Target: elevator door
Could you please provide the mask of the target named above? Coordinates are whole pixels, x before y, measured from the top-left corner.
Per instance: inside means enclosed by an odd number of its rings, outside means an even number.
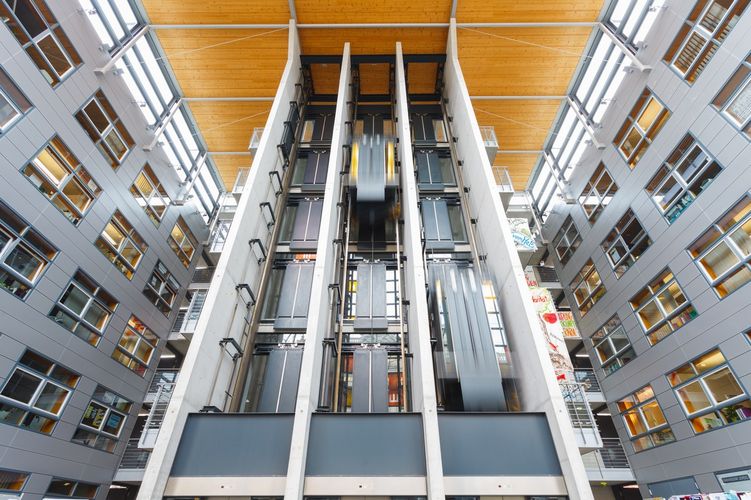
[[[375,413],[388,411],[388,362],[387,353],[384,348],[358,348],[354,352],[352,399],[352,413]]]
[[[354,324],[355,330],[384,330],[388,327],[386,300],[386,265],[382,263],[361,263],[357,265],[356,314]]]
[[[294,412],[302,358],[303,348],[283,349],[272,349],[268,356],[257,412],[286,413]]]
[[[421,202],[421,213],[423,221],[423,226],[427,249],[442,250],[454,250],[454,242],[449,215],[447,201],[442,199],[423,199]]]
[[[290,250],[295,251],[315,250],[317,248],[323,201],[321,198],[315,199],[306,199],[299,202],[295,215],[295,219],[290,240]]]
[[[329,151],[311,151],[308,155],[303,179],[302,190],[306,191],[313,190],[320,190],[324,187],[328,170]]]
[[[286,266],[280,292],[274,325],[275,329],[304,329],[307,325],[307,315],[311,290],[314,265],[313,263],[291,263]]]

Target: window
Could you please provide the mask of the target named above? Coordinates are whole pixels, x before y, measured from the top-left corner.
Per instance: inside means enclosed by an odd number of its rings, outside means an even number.
[[[71,73],[75,67],[81,64],[81,60],[70,41],[49,9],[44,0],[2,0],[0,4],[0,18],[4,21],[15,37],[50,84],[54,86]]]
[[[170,200],[166,191],[157,178],[149,164],[145,164],[143,170],[139,173],[131,187],[130,190],[138,205],[142,207],[154,224],[158,226],[166,210],[170,203]]]
[[[643,228],[631,209],[628,209],[615,226],[602,242],[601,246],[607,257],[608,261],[613,269],[617,278],[621,277],[636,261],[651,244],[651,240],[646,232]]]
[[[591,337],[592,344],[602,368],[606,375],[613,373],[636,357],[636,354],[631,346],[630,341],[617,315],[614,315],[599,329]]]
[[[32,107],[31,104],[13,82],[2,68],[0,68],[0,134],[6,131]]]
[[[24,299],[36,284],[49,263],[58,252],[56,248],[38,232],[0,200],[0,287],[20,298]]]
[[[746,195],[690,246],[689,252],[718,295],[723,298],[742,286],[751,280],[751,196]]]
[[[590,310],[592,306],[598,302],[602,296],[607,292],[603,285],[599,273],[590,258],[571,283],[570,287],[573,293],[581,314],[583,316]]]
[[[751,54],[749,54],[739,68],[728,81],[720,92],[713,101],[713,105],[719,109],[725,116],[729,118],[737,128],[745,132],[746,136],[751,134]]]
[[[80,377],[76,374],[46,358],[27,349],[7,379],[0,393],[0,422],[48,434],[52,431],[68,401]]]
[[[672,224],[713,180],[722,171],[722,167],[708,153],[691,135],[687,134],[673,151],[647,185],[645,189],[669,223]]]
[[[132,279],[144,253],[148,247],[143,239],[125,218],[120,211],[116,210],[114,214],[97,239],[95,244],[106,258],[129,279]]]
[[[692,360],[671,373],[667,377],[687,416],[695,432],[699,433],[751,418],[751,404],[746,393],[729,367],[723,354],[718,348]]]
[[[566,265],[581,243],[582,239],[572,219],[569,215],[564,222],[553,242],[556,253],[562,265]]]
[[[139,375],[144,376],[155,351],[158,341],[157,335],[135,316],[131,316],[125,329],[111,357]]]
[[[632,170],[634,168],[669,117],[670,113],[664,106],[652,93],[649,89],[645,89],[635,104],[615,138],[614,143]]]
[[[188,228],[182,217],[179,217],[169,236],[168,243],[182,263],[184,267],[188,268],[195,251],[196,240],[192,233]]]
[[[100,89],[94,96],[75,116],[78,121],[103,155],[107,158],[112,168],[117,168],[128,152],[134,145],[134,141],[102,91]]]
[[[693,83],[699,76],[740,18],[750,0],[699,0],[665,55],[664,61],[669,64],[689,83]]]
[[[74,224],[78,224],[88,211],[94,201],[101,193],[101,188],[57,135],[48,144],[34,159],[25,166],[23,173],[36,188],[51,201],[54,206],[67,218]]]
[[[697,312],[686,297],[670,269],[665,269],[630,300],[630,305],[635,312],[651,344],[654,345],[697,316]]]
[[[128,413],[132,407],[132,403],[101,386],[97,386],[94,395],[87,407],[73,437],[72,442],[110,452],[114,450],[121,432],[124,426]]]
[[[53,478],[46,492],[46,497],[52,496],[56,498],[59,497],[70,497],[86,499],[94,499],[98,490],[98,485],[77,481],[58,478]]]
[[[19,472],[0,469],[0,492],[18,492],[22,491],[28,478],[29,474]]]
[[[579,203],[583,208],[590,223],[594,223],[619,189],[602,162],[596,169],[579,197]]]
[[[617,402],[617,406],[626,426],[635,452],[639,452],[657,446],[675,441],[675,438],[655,397],[653,389],[648,385]]]
[[[179,284],[161,261],[158,261],[143,291],[144,295],[167,317],[171,311],[174,301],[180,286]]]
[[[118,305],[118,301],[103,289],[93,280],[79,270],[49,314],[53,320],[85,341],[94,346],[98,344],[111,317]]]

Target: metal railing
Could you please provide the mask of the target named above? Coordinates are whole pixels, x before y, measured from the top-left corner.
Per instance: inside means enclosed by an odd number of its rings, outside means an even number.
[[[205,267],[203,268],[196,268],[193,275],[192,279],[192,283],[210,283],[213,275],[215,271],[216,267]]]
[[[496,135],[494,131],[494,126],[479,126],[480,130],[483,141],[485,147],[498,147],[498,143]]]
[[[589,393],[596,392],[601,392],[601,388],[597,379],[595,373],[593,369],[575,369],[574,374],[576,381],[581,383],[585,391]]]
[[[166,384],[174,384],[176,380],[179,370],[177,369],[157,369],[151,381],[148,391],[149,394],[156,394],[159,390],[160,386]]]
[[[500,191],[504,192],[513,193],[514,189],[512,181],[507,167],[502,167],[494,166],[492,167],[496,183]]]
[[[574,430],[579,433],[583,443],[592,442],[592,438],[597,436],[599,432],[593,413],[587,400],[582,383],[561,383],[560,387],[570,418]]]
[[[630,468],[627,456],[619,438],[602,438],[603,448],[581,455],[586,469],[626,469]]]
[[[250,169],[249,167],[247,168],[242,168],[238,169],[237,174],[232,191],[233,194],[238,194],[242,193],[245,185],[247,181]]]
[[[263,127],[256,127],[253,131],[248,148],[251,153],[255,154],[259,146],[260,142],[264,129]]]
[[[533,266],[537,275],[539,281],[546,283],[552,283],[559,282],[559,278],[556,271],[554,267],[546,266]]]
[[[127,469],[131,470],[136,469],[145,469],[147,463],[151,453],[151,450],[139,448],[139,438],[130,438],[128,442],[120,463],[119,469]]]

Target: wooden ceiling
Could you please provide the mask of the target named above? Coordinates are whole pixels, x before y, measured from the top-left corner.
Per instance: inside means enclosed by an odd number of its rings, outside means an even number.
[[[224,0],[218,3],[194,0],[141,0],[213,158],[228,188],[233,185],[237,169],[249,166],[251,160],[247,147],[253,128],[265,125],[271,101],[254,102],[247,98],[273,98],[286,62],[288,34],[287,28],[210,28],[202,25],[286,24],[290,17],[289,0]],[[508,167],[516,189],[524,189],[560,105],[560,99],[539,99],[535,96],[564,96],[593,28],[589,27],[563,26],[496,28],[458,27],[459,58],[471,96],[495,96],[499,99],[472,101],[479,124],[495,126],[500,148],[494,165]],[[303,55],[339,55],[345,42],[350,42],[352,55],[393,54],[396,41],[400,41],[406,54],[445,54],[448,32],[446,27],[423,27],[343,28],[300,28],[299,34]],[[384,23],[448,23],[454,0],[293,0],[297,24]],[[545,23],[596,22],[605,0],[457,0],[457,23]],[[436,63],[411,63],[407,69],[410,93],[433,93],[437,68]],[[381,93],[388,83],[388,65],[360,64],[363,93]],[[335,93],[338,85],[339,64],[314,64],[311,68],[316,93]]]

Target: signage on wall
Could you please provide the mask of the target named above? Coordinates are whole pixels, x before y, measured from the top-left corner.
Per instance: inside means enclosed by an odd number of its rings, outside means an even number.
[[[512,237],[517,250],[522,251],[536,251],[537,247],[529,226],[527,219],[521,218],[510,218],[508,219],[511,229]]]
[[[568,319],[567,313],[561,313],[556,311],[552,296],[548,289],[535,286],[530,286],[532,301],[537,311],[548,352],[554,367],[556,378],[559,382],[574,382],[573,367],[565,342],[566,328],[561,320],[561,315]]]

